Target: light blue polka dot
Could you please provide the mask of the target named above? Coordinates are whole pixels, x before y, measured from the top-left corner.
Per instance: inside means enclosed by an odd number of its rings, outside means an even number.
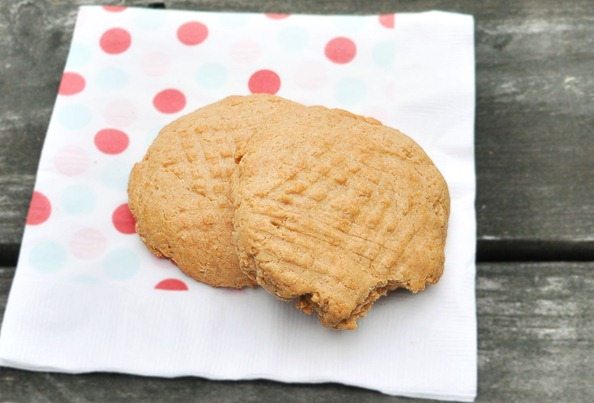
[[[277,37],[278,44],[282,49],[292,51],[296,51],[303,50],[307,46],[308,42],[308,36],[307,32],[303,29],[299,27],[285,27],[278,32]]]
[[[386,42],[381,42],[374,46],[373,51],[373,57],[374,61],[379,67],[384,68],[390,68],[393,66],[395,58],[395,47],[393,41],[384,41]]]
[[[344,78],[346,79],[339,80],[336,84],[334,91],[335,98],[340,102],[347,106],[353,105],[358,103],[365,97],[366,93],[366,88],[365,84],[361,79],[355,78]]]
[[[134,18],[134,24],[139,28],[147,30],[157,28],[164,24],[168,13],[165,13],[160,10],[142,10],[142,12],[136,12],[136,16]]]
[[[249,20],[249,15],[242,13],[222,13],[219,17],[219,21],[223,26],[232,27],[236,27],[243,26],[247,24]]]
[[[95,82],[104,90],[115,90],[123,88],[127,84],[129,79],[128,74],[124,71],[118,68],[112,67],[108,67],[101,70],[96,76]]]
[[[119,160],[110,160],[109,162],[102,171],[101,176],[102,181],[105,186],[114,190],[124,192],[122,191],[126,191],[128,182],[129,173],[131,168],[130,165],[123,162]]]
[[[341,16],[335,18],[335,22],[336,26],[344,32],[348,33],[352,33],[360,31],[365,25],[368,19],[357,16]]]
[[[66,64],[68,70],[77,70],[86,65],[90,61],[92,53],[90,49],[86,45],[76,43],[71,45]]]
[[[210,89],[215,89],[221,87],[227,80],[227,71],[224,66],[216,63],[207,63],[198,68],[196,77],[198,82],[203,88]]]
[[[63,190],[61,197],[61,208],[68,214],[74,215],[87,214],[92,212],[95,206],[96,199],[92,190],[84,185],[72,185]]]
[[[60,124],[64,127],[70,130],[75,130],[80,129],[87,125],[91,120],[92,114],[89,108],[81,104],[68,104],[61,107],[57,112],[57,119]]]
[[[49,273],[55,272],[62,268],[67,258],[67,253],[62,245],[53,241],[46,241],[39,243],[32,248],[29,255],[29,262],[32,268],[40,272]]]
[[[102,264],[104,271],[111,279],[118,280],[126,280],[132,278],[137,272],[139,268],[139,260],[136,254],[127,249],[120,248],[110,251],[103,260]]]

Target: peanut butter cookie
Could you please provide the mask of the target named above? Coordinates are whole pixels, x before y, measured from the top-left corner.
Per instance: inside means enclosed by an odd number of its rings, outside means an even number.
[[[443,271],[445,244],[449,211],[449,195],[445,180],[425,152],[409,137],[372,119],[354,115],[345,111],[320,107],[309,107],[267,125],[236,150],[236,167],[232,185],[234,237],[242,269],[250,279],[283,300],[294,300],[298,308],[307,313],[316,312],[324,326],[340,329],[354,329],[358,318],[366,314],[376,300],[395,288],[405,288],[415,293],[438,281]]]
[[[244,275],[240,270],[231,235],[233,210],[230,200],[230,179],[235,166],[234,159],[235,149],[263,127],[303,109],[301,105],[268,95],[232,96],[188,114],[163,128],[147,152],[143,160],[135,165],[130,175],[128,191],[130,208],[136,220],[136,230],[147,246],[155,255],[171,259],[185,273],[197,280],[214,286],[239,288],[254,285],[254,281]]]

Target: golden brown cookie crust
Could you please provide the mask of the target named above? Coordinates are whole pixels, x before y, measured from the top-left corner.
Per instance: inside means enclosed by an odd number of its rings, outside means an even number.
[[[266,290],[285,300],[295,300],[297,307],[308,313],[315,311],[325,326],[340,329],[354,329],[359,317],[364,316],[378,298],[397,288],[405,288],[413,292],[423,290],[426,285],[437,282],[443,271],[445,243],[449,210],[449,196],[445,180],[424,151],[412,140],[398,131],[384,126],[377,121],[340,110],[331,110],[321,107],[310,107],[279,122],[272,123],[252,137],[236,154],[237,168],[233,176],[232,195],[235,211],[233,219],[233,233],[242,270]]]
[[[235,166],[234,151],[259,129],[302,106],[280,98],[267,95],[253,95],[248,97],[235,96],[229,97],[184,116],[163,128],[147,152],[142,161],[133,167],[128,186],[129,206],[136,220],[136,230],[147,246],[155,255],[173,260],[183,272],[197,280],[214,286],[239,288],[256,284],[240,271],[231,235],[233,211],[230,200],[230,179]]]

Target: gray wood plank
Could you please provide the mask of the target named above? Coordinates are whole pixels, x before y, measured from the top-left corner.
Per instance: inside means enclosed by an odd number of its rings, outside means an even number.
[[[477,96],[476,147],[478,182],[477,210],[478,214],[479,258],[498,259],[502,256],[515,259],[526,258],[525,250],[559,249],[558,258],[581,259],[594,257],[594,179],[593,136],[594,118],[594,23],[594,9],[590,0],[576,0],[563,3],[562,7],[554,0],[495,1],[447,0],[394,1],[336,0],[320,2],[315,0],[297,0],[285,2],[246,0],[207,0],[197,1],[170,0],[163,2],[170,8],[214,10],[262,11],[324,13],[368,13],[417,11],[437,8],[474,14],[476,18]],[[106,1],[60,0],[0,2],[0,94],[0,141],[3,146],[0,150],[0,250],[13,251],[2,261],[14,263],[20,239],[39,154],[66,55],[78,3],[110,3]],[[147,4],[156,2],[133,0],[126,4]]]
[[[478,402],[506,402],[515,401],[539,403],[545,401],[576,402],[590,402],[594,399],[594,279],[591,275],[594,269],[594,263],[544,263],[536,264],[501,263],[497,264],[480,264],[478,268],[477,291],[479,337],[479,391]],[[334,384],[310,385],[290,385],[266,381],[219,382],[196,378],[161,379],[101,373],[75,376],[60,374],[36,373],[0,368],[0,400],[19,402],[36,401],[83,402],[92,401],[143,401],[274,402],[322,401],[327,402],[405,402],[411,400],[386,396],[371,391]],[[3,312],[13,269],[0,267],[0,318]]]

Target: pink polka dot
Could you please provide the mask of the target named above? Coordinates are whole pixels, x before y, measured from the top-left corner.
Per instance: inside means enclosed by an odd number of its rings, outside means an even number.
[[[51,213],[51,204],[49,200],[45,195],[38,191],[34,191],[32,196],[28,213],[26,220],[26,224],[31,225],[37,225],[42,223],[46,221],[49,217]]]
[[[129,143],[129,138],[127,134],[119,130],[115,129],[103,129],[96,133],[94,140],[96,147],[102,152],[106,154],[118,154],[124,151],[128,147]]]
[[[104,119],[109,126],[116,127],[126,127],[136,120],[137,114],[136,106],[130,101],[125,99],[117,99],[106,105],[103,114]]]
[[[394,28],[395,24],[395,15],[393,14],[384,14],[379,16],[379,21],[381,25],[387,28]]]
[[[194,22],[188,22],[180,26],[177,31],[177,37],[183,44],[191,46],[192,45],[196,45],[201,43],[207,38],[208,34],[208,30],[207,26],[199,22],[192,21]]]
[[[325,49],[325,54],[328,59],[333,62],[339,64],[344,64],[349,62],[355,57],[356,53],[356,46],[354,42],[348,38],[344,37],[337,37],[327,42]]]
[[[74,176],[83,173],[88,167],[90,162],[87,153],[84,149],[74,146],[66,146],[57,153],[54,158],[54,165],[61,174],[68,176]]]
[[[319,62],[313,61],[307,61],[297,66],[294,75],[295,83],[300,87],[307,90],[317,90],[325,86],[328,82],[328,76],[324,67],[319,64]]]
[[[155,285],[155,289],[161,290],[174,291],[187,291],[188,289],[187,285],[182,281],[177,279],[170,278],[161,281]]]
[[[84,77],[77,73],[71,72],[65,72],[62,77],[62,78],[58,92],[61,95],[73,95],[78,93],[82,91],[85,87],[85,81]]]
[[[288,18],[289,16],[289,14],[281,13],[265,13],[266,17],[276,20]]]
[[[109,54],[119,54],[125,51],[130,47],[131,43],[131,37],[129,33],[125,29],[119,28],[113,28],[104,32],[100,39],[100,45],[103,50],[104,51]]]
[[[121,12],[125,10],[127,8],[124,6],[110,5],[106,5],[102,7],[104,8],[103,9],[109,12]]]
[[[231,59],[235,62],[239,63],[246,64],[252,63],[258,60],[261,56],[262,52],[260,47],[258,43],[248,39],[236,42],[231,45],[229,50]]]
[[[170,56],[160,52],[153,52],[143,55],[140,59],[140,66],[142,70],[146,75],[153,76],[159,76],[164,75],[168,73],[171,67]]]
[[[280,88],[281,84],[280,77],[274,72],[270,70],[259,70],[251,75],[248,84],[249,90],[253,93],[259,93],[276,94]]]
[[[176,89],[167,89],[162,91],[155,95],[153,99],[153,104],[159,112],[168,114],[175,113],[181,111],[185,107],[186,103],[186,98],[184,94],[180,91]]]
[[[126,202],[115,209],[112,215],[112,221],[115,228],[120,232],[124,234],[131,234],[135,233],[135,220]]]
[[[107,243],[107,239],[102,233],[95,229],[89,228],[83,228],[72,235],[69,242],[70,252],[79,259],[92,259],[101,256],[105,250]]]

